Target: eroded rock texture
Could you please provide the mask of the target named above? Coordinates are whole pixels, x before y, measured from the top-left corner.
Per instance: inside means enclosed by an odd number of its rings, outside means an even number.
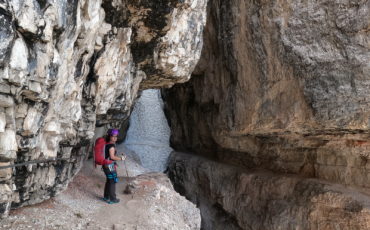
[[[0,0],[0,166],[37,160],[63,158],[61,161],[0,170],[0,213],[7,213],[9,208],[41,201],[64,189],[73,176],[79,169],[87,151],[87,147],[94,134],[95,126],[112,125],[117,127],[128,118],[133,103],[140,89],[155,87],[170,87],[173,83],[187,81],[200,55],[202,43],[202,31],[205,21],[205,13],[206,1],[191,0],[179,1],[174,0],[148,1],[129,1],[74,0],[72,1]]]
[[[202,224],[204,229],[228,229],[232,230],[237,229],[257,230],[262,229],[296,229],[300,230],[307,229],[368,229],[370,225],[370,202],[368,194],[347,188],[341,185],[320,181],[316,179],[306,179],[290,175],[285,175],[262,171],[248,170],[214,162],[207,159],[179,153],[172,155],[170,165],[170,177],[175,182],[175,188],[199,206],[202,212]]]
[[[221,162],[245,168],[256,168],[267,169],[275,173],[290,173],[305,177],[324,179],[327,181],[370,189],[369,139],[370,45],[370,1],[338,1],[334,0],[314,1],[242,1],[238,0],[226,1],[213,0],[209,2],[207,24],[204,36],[204,49],[199,63],[190,81],[165,92],[168,116],[172,132],[171,142],[175,149],[194,152]]]

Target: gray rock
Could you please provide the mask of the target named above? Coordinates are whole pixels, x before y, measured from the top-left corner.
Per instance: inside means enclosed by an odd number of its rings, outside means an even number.
[[[23,1],[0,1],[0,161],[5,162],[27,162],[32,160],[63,159],[56,162],[29,165],[12,169],[12,177],[2,181],[10,186],[17,185],[7,201],[0,201],[0,213],[7,213],[11,204],[15,207],[39,202],[65,189],[71,179],[79,170],[89,150],[90,142],[94,136],[96,125],[105,129],[109,127],[121,127],[127,120],[140,89],[152,87],[168,87],[176,83],[188,80],[201,52],[203,27],[205,23],[206,7],[207,0],[198,1],[190,0],[176,2],[167,0],[157,1],[155,5],[149,1],[79,1],[47,1],[25,0]]]
[[[133,196],[145,197],[145,201],[131,200],[127,203],[128,209],[133,208],[135,211],[143,214],[140,216],[147,216],[147,218],[141,219],[138,225],[138,229],[184,229],[200,229],[201,222],[199,209],[192,203],[187,200],[174,191],[173,187],[167,176],[161,173],[149,173],[138,176],[129,182],[125,190],[129,191],[129,194],[134,194]],[[141,202],[145,202],[145,206],[142,206]]]

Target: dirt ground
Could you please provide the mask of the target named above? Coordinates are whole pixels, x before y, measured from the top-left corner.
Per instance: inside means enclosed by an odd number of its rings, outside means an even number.
[[[11,211],[8,218],[1,221],[0,228],[3,229],[112,229],[112,226],[102,224],[112,220],[119,219],[118,215],[113,210],[118,207],[123,210],[128,208],[128,202],[134,198],[130,195],[124,195],[123,190],[129,178],[125,177],[119,177],[120,182],[116,184],[116,189],[117,197],[121,199],[121,202],[117,204],[107,204],[101,200],[105,181],[104,173],[98,168],[94,168],[91,162],[86,162],[84,166],[69,185],[66,191],[51,199],[35,205],[24,207]],[[102,216],[103,212],[107,215]]]
[[[105,229],[193,229],[192,224],[184,224],[185,228],[176,226],[179,216],[169,216],[176,212],[180,213],[180,219],[187,219],[195,218],[189,222],[200,222],[195,215],[190,214],[190,217],[182,214],[183,210],[168,211],[162,204],[169,206],[175,206],[162,199],[163,192],[168,190],[161,188],[155,192],[151,191],[145,188],[154,187],[156,182],[148,177],[139,183],[144,189],[138,190],[131,194],[124,194],[124,190],[127,184],[132,178],[125,177],[126,172],[125,168],[118,169],[119,181],[116,185],[116,193],[121,202],[117,204],[108,204],[101,200],[105,181],[105,177],[100,167],[94,168],[92,162],[88,161],[84,165],[79,174],[76,175],[66,190],[55,197],[39,204],[20,208],[11,211],[9,217],[1,221],[0,225],[0,229]],[[166,178],[164,174],[159,174],[154,177]],[[162,226],[163,218],[169,220]],[[129,163],[129,175],[132,164]],[[122,163],[120,167],[125,167]],[[170,212],[170,214],[160,214]],[[137,166],[134,170],[138,171]],[[164,196],[173,196],[168,194]],[[179,201],[173,201],[175,204]],[[197,229],[198,224],[195,224]]]

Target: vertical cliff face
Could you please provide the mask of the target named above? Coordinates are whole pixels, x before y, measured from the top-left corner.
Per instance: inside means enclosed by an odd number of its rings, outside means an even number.
[[[232,1],[228,2],[212,1],[209,5],[208,25],[205,30],[205,43],[202,56],[190,82],[176,86],[166,92],[168,113],[173,132],[172,143],[179,149],[187,149],[210,154],[213,158],[237,162],[250,166],[264,165],[277,170],[299,173],[307,163],[318,170],[317,164],[332,164],[326,156],[331,154],[341,158],[337,163],[338,167],[346,163],[352,167],[344,155],[356,157],[360,160],[360,151],[364,154],[368,144],[370,106],[367,95],[370,95],[368,65],[370,59],[368,10],[370,6],[367,1],[359,1],[355,4],[347,4],[331,1],[299,3],[265,2],[256,2]],[[302,153],[292,159],[287,155],[294,154],[296,148]],[[245,162],[239,162],[244,158],[249,157]],[[313,168],[310,173],[318,174]],[[227,157],[222,153],[231,153]],[[358,185],[364,186],[367,182]]]
[[[237,0],[226,1],[213,0],[209,2],[207,23],[204,36],[204,48],[199,62],[190,81],[182,85],[178,85],[164,92],[167,108],[167,113],[172,131],[171,143],[175,149],[194,152],[220,162],[248,169],[259,169],[273,171],[276,175],[288,173],[305,178],[316,178],[347,185],[369,188],[370,183],[369,172],[369,101],[370,89],[368,85],[370,81],[369,68],[370,55],[369,12],[370,8],[369,1],[241,1]],[[173,160],[172,172],[182,175],[174,178],[183,178],[175,183],[186,184],[193,178],[195,183],[206,183],[210,186],[205,189],[197,188],[199,193],[215,192],[214,196],[210,197],[210,204],[228,211],[224,212],[234,217],[237,212],[229,210],[231,201],[220,201],[216,193],[223,189],[213,185],[221,182],[216,172],[210,171],[206,182],[196,175],[188,176],[191,171],[183,170],[177,164],[192,168],[194,164],[187,160]],[[185,188],[184,193],[190,196],[197,191]],[[272,195],[267,189],[265,194],[253,198],[258,199]],[[194,174],[204,175],[201,170],[194,167]],[[272,210],[265,218],[275,218]],[[247,229],[255,229],[244,225],[238,226]],[[243,194],[248,198],[249,192],[240,194],[242,200]],[[236,223],[243,223],[237,216]],[[263,229],[275,229],[264,225]],[[234,180],[236,184],[243,181]]]
[[[103,1],[99,0],[49,1],[23,0],[15,1],[0,0],[0,165],[3,166],[35,160],[62,159],[57,161],[0,170],[0,213],[7,213],[9,208],[41,201],[64,189],[72,177],[79,169],[86,154],[89,141],[94,135],[95,125],[109,125],[119,126],[129,115],[138,90],[153,87],[165,87],[188,80],[200,55],[202,43],[202,32],[205,21],[205,13],[206,1],[183,1],[167,0],[159,1],[155,4],[150,1]]]

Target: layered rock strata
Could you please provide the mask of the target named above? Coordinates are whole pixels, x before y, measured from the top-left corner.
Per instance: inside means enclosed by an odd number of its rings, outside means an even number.
[[[187,80],[199,57],[202,44],[202,31],[205,20],[206,1],[184,1],[166,0],[153,2],[149,1],[104,1],[100,0],[48,1],[25,0],[17,1],[0,0],[0,165],[28,162],[32,160],[63,159],[55,162],[29,165],[8,169],[1,169],[0,178],[0,213],[7,213],[10,207],[35,203],[47,198],[64,189],[73,176],[77,173],[88,150],[89,142],[94,135],[95,125],[119,127],[128,117],[139,89],[154,87],[167,87]]]
[[[190,156],[189,154],[175,153],[171,155],[169,176],[175,183],[175,188],[192,201],[202,210],[202,229],[246,229],[250,230],[267,229],[287,229],[368,229],[370,225],[370,204],[369,193],[360,192],[337,184],[333,184],[315,179],[307,179],[291,175],[285,175],[262,171],[249,170],[215,162],[205,158]]]
[[[209,2],[207,23],[204,36],[204,47],[200,61],[196,68],[190,81],[182,85],[178,85],[164,92],[168,117],[172,131],[171,142],[175,149],[199,154],[213,160],[248,169],[255,168],[266,169],[278,175],[282,173],[294,174],[307,178],[317,178],[336,183],[368,189],[370,185],[369,144],[370,81],[369,66],[370,60],[369,1],[337,1],[333,0],[315,1],[225,1],[213,0]]]

